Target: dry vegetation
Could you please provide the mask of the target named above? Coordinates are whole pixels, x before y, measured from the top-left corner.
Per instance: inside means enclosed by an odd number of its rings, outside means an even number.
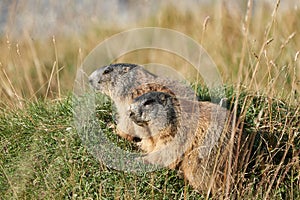
[[[157,15],[139,23],[138,27],[155,26],[173,29],[184,33],[196,40],[205,48],[217,65],[222,75],[224,85],[228,86],[227,95],[231,104],[231,109],[236,119],[236,126],[241,127],[249,136],[249,147],[252,151],[243,161],[249,165],[248,169],[239,175],[239,180],[233,191],[240,198],[300,198],[300,167],[299,163],[300,143],[300,103],[300,9],[278,13],[279,4],[274,7],[263,5],[253,10],[251,0],[248,8],[243,12],[235,12],[228,10],[223,4],[191,11],[180,11],[173,6],[160,10]],[[63,99],[71,93],[77,69],[81,64],[85,56],[100,42],[114,34],[132,27],[121,28],[115,27],[105,27],[100,24],[79,35],[57,35],[40,39],[30,37],[30,30],[23,32],[22,37],[16,38],[8,34],[4,35],[0,38],[0,106],[3,111],[10,113],[9,109],[22,109],[27,108],[28,102],[35,102],[41,99]],[[185,61],[165,52],[154,50],[144,50],[130,53],[121,57],[116,61],[140,63],[155,62],[173,66],[177,69],[189,67]],[[4,134],[5,127],[2,123],[2,136],[9,140],[9,133]],[[98,188],[100,197],[105,188],[105,183],[102,189]],[[47,192],[55,198],[55,190]],[[0,162],[2,171],[7,164]],[[130,180],[120,175],[125,183]],[[138,182],[139,178],[129,176]],[[74,150],[65,149],[70,153]],[[66,196],[73,197],[69,192]],[[141,182],[147,185],[147,181]],[[19,196],[15,192],[13,196]],[[61,197],[65,196],[60,192]],[[6,156],[1,155],[1,159]],[[11,194],[6,191],[6,195]]]
[[[195,9],[191,11],[179,11],[173,6],[160,10],[158,14],[147,20],[139,23],[138,27],[155,26],[173,29],[186,34],[202,44],[217,65],[222,74],[224,83],[242,86],[254,92],[268,94],[269,97],[287,98],[291,101],[297,101],[299,94],[299,51],[300,41],[298,31],[300,26],[299,17],[299,10],[288,11],[278,13],[276,8],[268,6],[256,6],[254,11],[250,6],[247,13],[235,12],[223,6],[218,5],[213,7]],[[100,42],[116,33],[135,27],[117,28],[108,27],[100,24],[81,34],[67,35],[63,34],[39,38],[31,38],[29,30],[25,30],[18,39],[8,34],[2,36],[0,42],[1,53],[0,58],[1,73],[0,75],[2,104],[19,104],[25,99],[34,99],[49,96],[54,98],[71,90],[77,68],[88,53]],[[184,61],[176,60],[176,56],[168,55],[167,59],[163,56],[154,56],[164,53],[159,51],[147,52],[136,51],[124,56],[118,60],[139,63],[155,62],[164,63],[179,68],[187,65]]]

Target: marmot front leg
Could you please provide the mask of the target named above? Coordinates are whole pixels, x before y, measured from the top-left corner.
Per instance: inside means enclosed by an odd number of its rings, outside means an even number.
[[[123,138],[129,141],[133,141],[134,137],[134,136],[131,135],[126,133],[119,129],[118,128],[117,126],[116,131],[117,135],[118,135]]]
[[[134,134],[133,124],[131,123],[130,122],[128,117],[122,115],[118,118],[117,122],[118,121],[116,128],[116,133],[123,138],[130,141],[133,141],[135,135]]]

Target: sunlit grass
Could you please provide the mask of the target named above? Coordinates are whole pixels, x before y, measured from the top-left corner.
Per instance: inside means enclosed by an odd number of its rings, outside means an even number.
[[[139,197],[144,199],[153,198],[182,199],[187,196],[191,199],[197,199],[202,196],[183,183],[183,178],[175,171],[165,169],[141,174],[127,173],[108,168],[89,151],[81,140],[81,133],[76,131],[74,124],[71,96],[63,100],[32,103],[27,102],[25,108],[11,111],[6,110],[0,114],[1,145],[1,173],[0,180],[1,196],[6,197],[37,199],[41,197],[58,198],[91,198],[95,199],[110,198],[132,198]],[[299,157],[300,143],[299,136],[300,126],[299,107],[291,107],[283,102],[263,96],[256,96],[242,92],[238,102],[238,117],[237,126],[241,128],[247,140],[240,143],[244,144],[245,156],[237,163],[245,166],[238,172],[232,189],[228,195],[232,198],[262,198],[266,197],[275,198],[299,198],[299,184],[300,180],[299,169]],[[97,117],[103,125],[103,129],[110,140],[124,150],[136,151],[136,147],[116,136],[108,124],[113,123],[111,105],[106,103],[97,109]],[[226,89],[226,96],[232,103],[237,96],[230,87]],[[209,100],[205,89],[198,88],[198,94],[203,99]],[[233,110],[233,104],[229,103],[228,108]]]
[[[43,198],[57,199],[70,198],[89,198],[93,199],[114,198],[126,198],[139,197],[143,199],[152,198],[158,198],[179,199],[183,194],[184,182],[175,171],[161,170],[154,173],[150,173],[139,176],[133,173],[126,173],[107,168],[90,153],[81,142],[80,137],[80,133],[77,133],[72,125],[73,118],[72,111],[72,102],[70,97],[62,101],[31,103],[26,105],[26,109],[3,113],[0,116],[1,146],[0,179],[0,191],[1,197],[6,198],[36,199]],[[109,109],[109,107],[102,107],[102,111],[98,112],[99,119],[107,121],[111,119],[110,113],[104,111]],[[196,197],[200,195],[192,191],[191,188],[187,188],[190,195]],[[107,134],[111,135],[112,140],[116,142],[117,137],[114,140],[111,130]],[[123,140],[120,144],[124,144]]]

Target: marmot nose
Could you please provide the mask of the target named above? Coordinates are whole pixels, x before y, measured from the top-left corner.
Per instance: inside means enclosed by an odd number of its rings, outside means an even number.
[[[129,117],[132,118],[136,117],[135,116],[134,112],[130,111],[129,113]]]
[[[141,138],[137,137],[133,137],[133,142],[137,142],[135,143],[141,142]]]

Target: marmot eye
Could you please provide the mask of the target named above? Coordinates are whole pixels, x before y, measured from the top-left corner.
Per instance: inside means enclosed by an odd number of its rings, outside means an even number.
[[[143,104],[144,106],[149,105],[155,102],[155,100],[153,99],[148,99],[150,100],[146,100]]]
[[[113,69],[114,68],[109,67],[107,68],[103,71],[103,75],[106,74],[110,73]]]

